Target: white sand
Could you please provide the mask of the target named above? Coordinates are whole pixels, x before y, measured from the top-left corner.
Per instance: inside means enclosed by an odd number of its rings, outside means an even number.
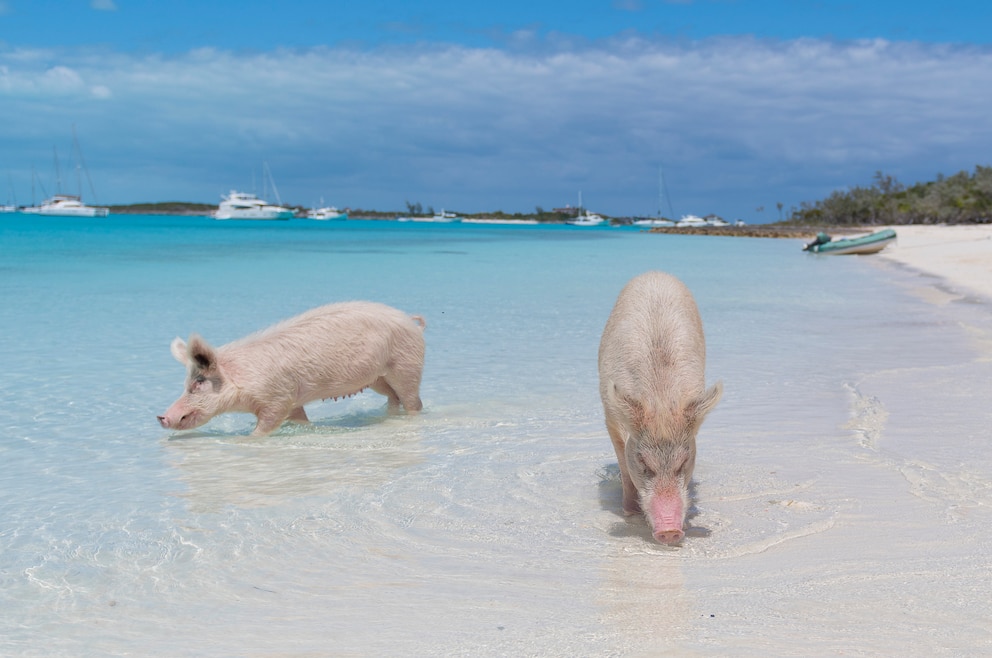
[[[887,247],[878,255],[883,258],[900,263],[922,272],[943,278],[952,291],[959,294],[973,293],[992,300],[992,225],[975,225],[955,226],[935,225],[931,226],[894,226],[898,236],[896,243]]]

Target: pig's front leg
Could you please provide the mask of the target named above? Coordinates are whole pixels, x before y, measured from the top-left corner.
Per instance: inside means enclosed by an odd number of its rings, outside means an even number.
[[[278,428],[288,417],[285,411],[281,410],[266,409],[257,413],[257,423],[252,435],[255,436],[266,436]]]
[[[607,428],[618,459],[618,465],[620,470],[622,487],[622,509],[625,516],[640,514],[641,510],[637,489],[633,483],[628,470],[625,453],[626,442],[622,430],[614,423],[607,421]]]

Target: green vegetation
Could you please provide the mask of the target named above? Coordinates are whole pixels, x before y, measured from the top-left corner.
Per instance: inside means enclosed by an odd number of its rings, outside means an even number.
[[[145,203],[125,205],[114,205],[109,206],[111,214],[183,215],[210,215],[217,209],[217,204],[208,204],[184,202],[162,202],[158,203]]]
[[[973,174],[963,171],[949,177],[938,176],[937,180],[906,187],[890,176],[877,172],[871,187],[857,187],[844,191],[835,191],[827,199],[813,203],[804,202],[799,209],[793,209],[787,224],[814,225],[819,224],[840,226],[847,225],[992,223],[992,167],[977,166]]]

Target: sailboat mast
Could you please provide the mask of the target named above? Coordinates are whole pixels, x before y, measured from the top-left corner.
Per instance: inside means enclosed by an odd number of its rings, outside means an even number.
[[[269,181],[272,185],[274,194],[276,199],[277,205],[281,206],[282,204],[281,199],[267,162],[263,163],[264,169],[263,175],[267,176]]]
[[[674,220],[674,212],[663,174],[663,168],[659,165],[659,202],[658,215],[660,219],[662,216],[662,211],[663,201],[667,200],[668,209],[670,218]]]
[[[61,181],[61,177],[59,161],[57,153],[57,149],[53,144],[53,154],[54,162],[56,173],[56,187],[55,194],[62,194]]]

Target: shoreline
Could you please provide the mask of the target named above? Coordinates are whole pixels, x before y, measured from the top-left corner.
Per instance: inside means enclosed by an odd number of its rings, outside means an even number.
[[[814,238],[820,231],[835,236],[867,233],[890,228],[897,232],[897,240],[873,256],[944,280],[953,291],[943,301],[960,298],[968,294],[977,295],[992,302],[992,224],[941,224],[929,225],[912,224],[908,225],[825,227],[803,227],[760,225],[739,227],[653,228],[649,232],[658,233],[807,240]]]
[[[944,280],[959,296],[951,295],[950,299],[960,298],[969,293],[980,296],[987,301],[992,301],[992,225],[917,225],[891,226],[897,233],[897,241],[877,254],[883,259]]]

